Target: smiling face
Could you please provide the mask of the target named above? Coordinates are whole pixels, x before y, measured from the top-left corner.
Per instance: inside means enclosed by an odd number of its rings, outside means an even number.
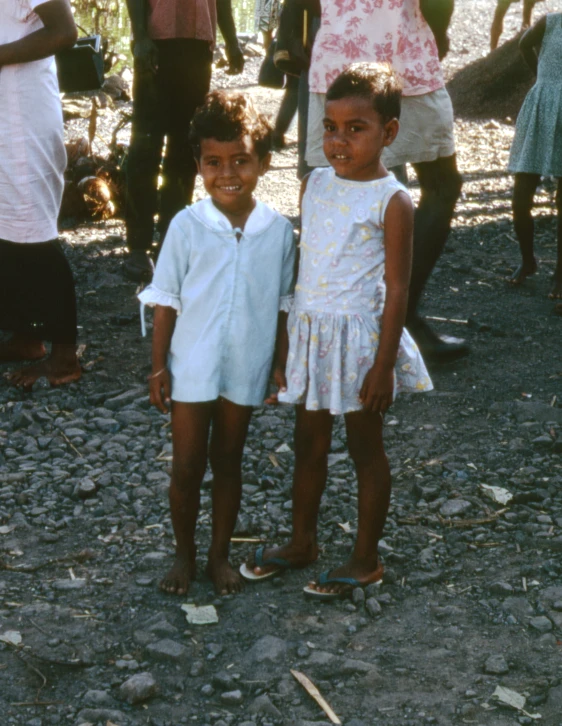
[[[242,226],[239,221],[247,219],[254,206],[253,194],[259,179],[267,170],[269,162],[269,155],[260,160],[250,135],[231,141],[219,141],[215,139],[202,139],[200,158],[197,163],[205,188],[219,210],[223,212],[234,226]]]
[[[323,147],[327,160],[341,178],[357,181],[366,181],[380,178],[386,175],[386,170],[380,160],[382,150],[393,142],[398,132],[399,124],[396,118],[385,123],[380,114],[374,110],[368,98],[351,96],[326,102]]]

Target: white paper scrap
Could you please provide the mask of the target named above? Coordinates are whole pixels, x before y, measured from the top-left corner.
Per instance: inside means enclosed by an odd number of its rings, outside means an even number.
[[[217,611],[213,605],[201,606],[197,606],[193,604],[187,603],[181,605],[181,609],[186,613],[187,622],[194,625],[204,625],[218,623],[219,621]]]
[[[500,504],[505,505],[509,503],[513,499],[513,495],[506,489],[501,487],[490,485],[484,484],[480,484],[480,488],[481,488],[485,496]]]
[[[11,631],[11,630],[4,633],[0,634],[0,641],[4,642],[11,645],[17,646],[22,643],[22,638],[21,634],[17,631]]]

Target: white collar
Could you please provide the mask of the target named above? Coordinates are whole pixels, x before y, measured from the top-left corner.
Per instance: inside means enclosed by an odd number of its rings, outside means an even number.
[[[230,233],[235,231],[227,217],[217,208],[209,196],[187,208],[201,223],[215,231]],[[273,221],[277,216],[278,213],[262,202],[256,199],[256,205],[252,211],[247,221],[243,232],[244,236],[261,234]]]

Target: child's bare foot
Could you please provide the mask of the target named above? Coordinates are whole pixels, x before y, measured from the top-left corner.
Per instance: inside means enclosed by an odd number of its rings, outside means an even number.
[[[305,567],[314,562],[318,557],[318,548],[316,543],[312,543],[306,546],[299,546],[291,543],[278,547],[266,548],[260,547],[247,561],[245,566],[257,576],[262,576],[272,572],[285,569],[300,569]]]
[[[15,386],[30,390],[38,379],[42,377],[46,377],[51,386],[56,386],[66,384],[80,379],[82,374],[81,368],[75,354],[71,358],[63,359],[52,355],[47,359],[36,364],[19,369],[6,376],[10,383]]]
[[[0,362],[8,362],[30,360],[38,360],[44,357],[47,352],[45,347],[42,341],[24,336],[15,334],[7,341],[0,343]]]
[[[562,273],[559,274],[555,273],[552,279],[552,287],[550,292],[548,296],[551,299],[562,299]]]
[[[196,573],[195,562],[191,562],[180,557],[176,556],[173,566],[160,582],[159,586],[161,590],[170,594],[184,595],[188,592],[191,582],[195,579]]]
[[[535,274],[537,270],[537,263],[533,258],[532,262],[522,263],[516,270],[511,277],[507,278],[507,281],[511,284],[515,286],[520,285],[524,282],[526,278],[531,276]]]
[[[359,562],[351,559],[344,565],[321,575],[318,580],[310,582],[305,590],[305,594],[313,596],[331,595],[339,597],[349,594],[353,589],[382,581],[384,570],[381,561]]]
[[[237,571],[233,569],[227,558],[209,558],[206,571],[209,577],[213,583],[217,594],[222,595],[233,594],[241,592],[243,585],[242,579]]]

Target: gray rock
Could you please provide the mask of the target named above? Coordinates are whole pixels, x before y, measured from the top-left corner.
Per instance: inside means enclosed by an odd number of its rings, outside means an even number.
[[[494,583],[490,586],[489,591],[493,594],[502,596],[502,595],[506,596],[513,593],[513,587],[508,583],[499,581]]]
[[[536,616],[538,617],[531,618],[529,622],[530,627],[536,630],[542,634],[549,632],[553,629],[553,625],[551,621],[548,617],[544,616]]]
[[[222,702],[229,705],[237,705],[241,704],[243,700],[243,696],[241,690],[233,690],[235,691],[230,691],[222,693],[220,697]]]
[[[374,665],[370,663],[361,660],[351,659],[345,659],[341,665],[341,674],[367,674],[376,669]]]
[[[147,654],[156,660],[164,662],[170,661],[179,662],[187,659],[188,653],[189,652],[187,648],[179,643],[169,639],[163,639],[150,644],[146,648]]]
[[[352,595],[352,600],[355,605],[362,605],[365,601],[365,593],[363,588],[358,587],[353,590]]]
[[[87,708],[80,711],[78,715],[78,723],[87,722],[96,724],[103,721],[104,725],[108,721],[118,724],[123,724],[128,720],[125,714],[120,710],[100,708],[100,709]]]
[[[83,699],[84,704],[89,706],[96,707],[110,706],[114,704],[114,700],[111,696],[110,693],[104,690],[89,690],[84,694]]]
[[[52,587],[56,590],[63,591],[70,591],[82,589],[86,586],[86,580],[81,578],[77,578],[73,580],[70,579],[66,580],[57,580],[52,583]]]
[[[109,398],[104,401],[104,408],[114,411],[120,409],[136,400],[138,398],[146,393],[145,387],[132,389],[119,395]]]
[[[133,410],[126,410],[120,412],[115,415],[115,419],[124,426],[146,424],[152,422],[149,416],[139,411]]]
[[[120,428],[119,424],[115,419],[109,418],[95,417],[92,422],[99,430],[105,433],[116,433]]]
[[[367,612],[371,617],[375,617],[381,614],[382,608],[378,601],[373,597],[366,599],[365,608]]]
[[[288,647],[286,641],[271,635],[266,635],[259,639],[250,650],[248,654],[248,658],[258,663],[277,663],[283,660],[287,653]]]
[[[505,658],[502,654],[494,654],[489,657],[486,661],[484,665],[484,669],[486,673],[494,675],[501,675],[505,674],[509,672],[509,667]]]
[[[451,499],[443,503],[440,508],[440,513],[445,517],[461,516],[468,512],[472,508],[472,504],[469,501],[461,499]]]
[[[260,714],[281,719],[282,715],[281,713],[266,694],[262,694],[255,699],[248,708],[248,712],[252,714]]]
[[[158,684],[150,672],[144,672],[134,675],[123,683],[119,689],[119,693],[122,699],[126,700],[129,704],[136,704],[147,700],[154,696],[158,691]]]
[[[97,491],[97,487],[95,483],[89,478],[84,478],[80,483],[77,489],[78,496],[82,499],[86,499],[95,496]]]

